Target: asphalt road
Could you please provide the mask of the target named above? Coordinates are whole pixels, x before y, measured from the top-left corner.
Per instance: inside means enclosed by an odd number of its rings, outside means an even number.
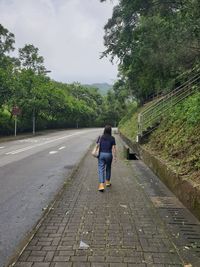
[[[102,129],[84,129],[82,130],[74,130],[60,131],[40,136],[14,141],[0,143],[0,266],[4,266],[8,259],[15,251],[19,243],[40,218],[43,211],[54,197],[63,184],[72,169],[79,161],[83,156],[97,136],[102,133]]]

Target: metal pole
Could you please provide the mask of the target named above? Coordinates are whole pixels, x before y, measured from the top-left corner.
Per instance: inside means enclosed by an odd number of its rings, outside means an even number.
[[[35,134],[35,108],[33,108],[33,132],[32,132],[34,136]]]
[[[15,120],[14,133],[16,137],[17,134],[17,115],[15,115],[15,119],[14,122]]]
[[[141,134],[141,115],[139,112],[138,117],[138,127],[136,139],[136,142],[139,143],[139,141]]]

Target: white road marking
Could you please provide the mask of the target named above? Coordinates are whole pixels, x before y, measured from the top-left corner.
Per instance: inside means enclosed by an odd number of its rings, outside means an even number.
[[[6,147],[2,146],[1,145],[0,149],[2,149]]]
[[[6,155],[13,155],[29,150],[33,148],[39,147],[43,145],[44,145],[60,140],[69,138],[77,135],[84,134],[87,132],[91,132],[90,130],[88,131],[83,131],[85,132],[80,131],[76,133],[69,135],[65,136],[50,140],[44,142],[39,144],[32,145],[27,147],[12,151],[6,153]],[[95,131],[94,129],[93,131]]]
[[[65,146],[63,146],[58,149],[61,150],[67,147]]]
[[[34,139],[28,138],[30,139],[25,139],[17,141],[20,143],[36,143],[39,141]]]
[[[49,154],[54,154],[58,153],[58,151],[50,151]]]

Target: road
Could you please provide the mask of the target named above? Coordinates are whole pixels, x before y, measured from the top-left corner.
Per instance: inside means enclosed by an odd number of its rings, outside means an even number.
[[[74,130],[60,131],[40,136],[14,141],[0,143],[0,266],[3,266],[8,259],[15,251],[18,244],[32,228],[40,218],[44,209],[54,198],[56,194],[63,184],[66,177],[83,156],[97,136],[102,133],[102,129],[86,129],[78,130]]]

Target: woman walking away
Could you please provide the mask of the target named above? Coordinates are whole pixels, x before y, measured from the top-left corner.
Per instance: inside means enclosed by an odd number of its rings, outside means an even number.
[[[112,130],[110,125],[106,125],[104,129],[104,131],[103,135],[99,138],[97,142],[99,145],[99,149],[98,168],[99,182],[99,186],[98,190],[103,193],[105,186],[107,187],[111,186],[110,180],[111,176],[111,169],[112,159],[116,160],[116,144],[115,139],[112,135]]]

